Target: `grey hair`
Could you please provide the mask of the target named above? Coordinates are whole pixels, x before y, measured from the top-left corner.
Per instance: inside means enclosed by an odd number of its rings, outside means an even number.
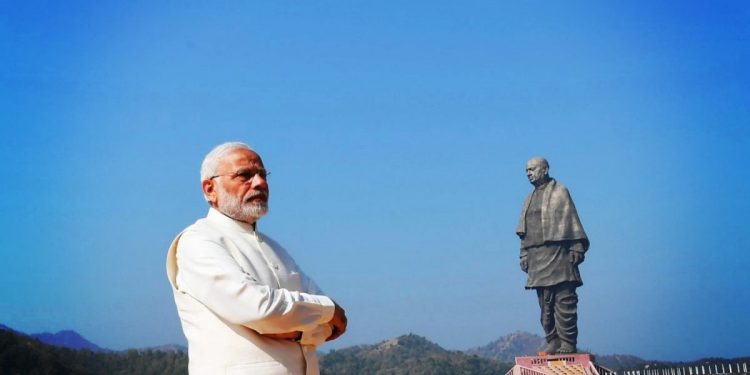
[[[227,152],[239,149],[246,149],[254,152],[254,150],[244,143],[240,142],[226,142],[215,147],[206,155],[201,165],[200,174],[201,181],[207,180],[213,176],[216,175],[220,160]]]

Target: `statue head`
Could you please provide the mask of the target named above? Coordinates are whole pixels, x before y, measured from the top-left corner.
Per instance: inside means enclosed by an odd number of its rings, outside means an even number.
[[[549,165],[546,159],[542,157],[533,157],[527,161],[526,166],[526,174],[528,178],[530,183],[536,187],[544,184],[550,179],[549,174]]]

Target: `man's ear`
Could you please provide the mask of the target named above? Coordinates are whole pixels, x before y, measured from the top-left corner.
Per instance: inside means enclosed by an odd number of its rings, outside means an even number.
[[[202,188],[204,196],[211,206],[215,206],[217,201],[217,194],[216,187],[212,179],[207,179],[202,181]]]

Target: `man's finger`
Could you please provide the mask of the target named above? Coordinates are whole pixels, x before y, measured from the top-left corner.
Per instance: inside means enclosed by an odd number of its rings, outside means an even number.
[[[345,331],[345,327],[343,328],[339,326],[334,324],[332,328],[332,334],[325,340],[328,341],[334,340],[336,339],[342,335]]]

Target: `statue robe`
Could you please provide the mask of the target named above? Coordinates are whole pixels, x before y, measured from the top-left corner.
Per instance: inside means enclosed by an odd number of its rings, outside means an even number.
[[[524,204],[517,229],[517,233],[522,240],[521,258],[526,260],[528,265],[528,277],[526,285],[527,289],[553,286],[565,282],[571,282],[576,286],[583,285],[577,266],[570,261],[570,252],[575,251],[581,253],[585,253],[589,246],[589,241],[583,229],[574,204],[567,189],[563,184],[551,179],[547,184],[538,188],[528,195]],[[524,241],[528,231],[535,236],[534,241]],[[530,208],[534,209],[533,213],[529,212]]]

